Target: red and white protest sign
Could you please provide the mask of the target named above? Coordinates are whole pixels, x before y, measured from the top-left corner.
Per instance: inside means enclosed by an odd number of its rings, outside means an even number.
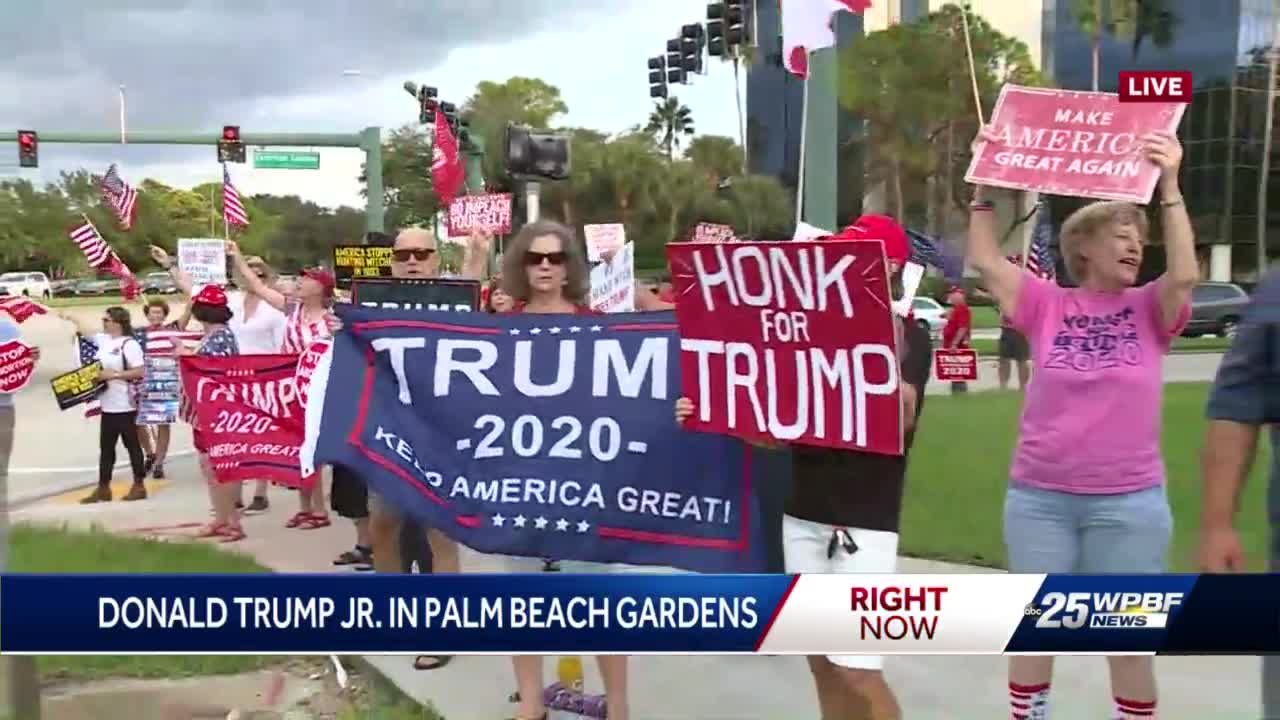
[[[0,298],[0,311],[9,314],[16,323],[20,324],[35,315],[47,314],[48,310],[43,306],[30,300],[24,296],[6,296]]]
[[[598,262],[602,260],[604,255],[621,250],[626,242],[625,226],[619,223],[611,224],[592,224],[584,225],[584,237],[590,262]]]
[[[241,355],[226,357],[185,356],[181,360],[183,387],[196,412],[195,424],[217,480],[224,483],[264,479],[292,488],[310,487],[317,476],[301,477],[299,447],[303,441],[305,420],[303,404],[297,391],[296,380],[299,358],[295,355]]]
[[[697,407],[685,425],[691,429],[727,434],[751,440],[774,440],[895,455],[903,451],[895,325],[890,305],[890,286],[882,245],[879,241],[675,243],[666,246],[674,284],[681,346],[682,391]]]
[[[479,195],[466,195],[455,198],[449,206],[447,222],[450,237],[464,236],[473,231],[480,231],[497,235],[506,234],[511,231],[512,209],[512,195],[492,193]]]
[[[327,338],[315,342],[298,357],[295,386],[301,403],[305,408],[311,378],[322,357],[332,345],[332,340]]]
[[[977,367],[977,351],[972,349],[936,349],[934,353],[934,362],[935,378],[941,382],[974,381],[978,380]]]
[[[695,225],[692,241],[697,242],[732,242],[737,239],[734,229],[728,225],[714,223],[702,222]]]
[[[27,385],[33,376],[36,358],[35,348],[19,340],[11,340],[0,344],[0,394],[10,394],[18,392]]]
[[[1172,102],[1121,103],[1116,94],[1073,91],[1004,85],[991,117],[990,129],[995,139],[979,144],[965,177],[970,183],[1052,194],[1127,201],[1144,204],[1150,201],[1159,177],[1159,168],[1141,155],[1141,136],[1156,131],[1176,132],[1186,105]]]

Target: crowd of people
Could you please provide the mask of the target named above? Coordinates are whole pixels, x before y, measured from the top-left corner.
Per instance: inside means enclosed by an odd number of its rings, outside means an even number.
[[[1143,138],[1145,156],[1161,170],[1157,199],[1168,269],[1151,283],[1136,284],[1150,229],[1144,209],[1121,202],[1094,202],[1075,212],[1062,227],[1059,247],[1075,287],[1062,287],[1010,263],[1000,248],[991,199],[984,187],[975,188],[967,239],[967,259],[1003,315],[1000,382],[1007,385],[1014,364],[1025,398],[1003,511],[1009,571],[1028,573],[1160,573],[1166,571],[1172,521],[1160,444],[1163,358],[1188,318],[1190,292],[1200,278],[1192,229],[1177,180],[1183,150],[1175,136],[1157,133]],[[309,269],[295,288],[280,287],[268,265],[226,245],[241,295],[232,298],[215,285],[197,290],[163,249],[152,252],[191,300],[182,318],[172,322],[164,302],[148,303],[143,333],[135,333],[127,308],[108,308],[99,328],[76,328],[96,341],[103,366],[100,484],[85,502],[108,501],[118,443],[128,452],[134,483],[125,500],[146,498],[145,477],[161,477],[172,430],[167,425],[140,429],[132,388],[141,375],[146,331],[184,329],[193,318],[202,330],[194,348],[176,342],[172,351],[214,356],[247,353],[299,353],[344,329],[331,308],[336,299],[334,275]],[[795,573],[891,573],[897,568],[899,521],[910,448],[921,426],[934,349],[927,329],[899,319],[901,392],[907,453],[901,457],[804,446],[790,447],[793,479],[781,530],[786,570]],[[1209,412],[1213,419],[1206,445],[1205,536],[1200,560],[1210,570],[1239,569],[1242,551],[1231,524],[1260,426],[1280,419],[1277,319],[1280,289],[1274,275],[1265,282],[1252,316],[1224,364]],[[506,246],[499,274],[488,279],[491,236],[474,233],[468,240],[462,276],[486,283],[484,310],[497,313],[594,314],[588,303],[590,269],[581,243],[565,225],[543,220],[525,225]],[[355,546],[333,562],[384,572],[461,573],[459,545],[438,528],[425,527],[382,498],[349,468],[331,467],[330,509],[355,525]],[[823,719],[902,717],[898,702],[883,674],[883,657],[857,656],[809,657]],[[1109,657],[1115,720],[1151,720],[1157,716],[1157,686],[1151,657]],[[1009,716],[1016,720],[1047,719],[1053,658],[1016,656],[1009,661]],[[239,486],[217,484],[204,454],[200,455],[215,518],[200,534],[230,542],[245,538],[240,513],[268,508],[267,487],[259,482],[246,508]],[[425,229],[409,228],[395,236],[390,269],[393,278],[434,278],[441,274],[436,235]],[[882,239],[895,288],[912,250],[906,234],[892,218],[863,215],[833,239]],[[518,720],[546,718],[542,658],[513,657]],[[627,658],[603,655],[599,659],[610,719],[629,718]],[[323,481],[299,494],[299,510],[288,526],[312,530],[330,525]],[[511,572],[610,572],[612,566],[557,562],[557,558],[510,558]],[[962,289],[950,290],[953,322],[943,334],[943,347],[964,349],[970,342]],[[669,281],[637,288],[637,311],[666,311],[674,306]],[[0,394],[0,451],[11,436],[12,408]],[[675,402],[675,421],[681,424],[696,410],[688,397]],[[421,656],[414,665],[425,671],[444,666],[450,657]]]

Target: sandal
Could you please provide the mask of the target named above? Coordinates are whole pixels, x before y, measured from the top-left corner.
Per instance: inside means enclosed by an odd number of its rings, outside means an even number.
[[[305,522],[310,517],[309,513],[300,511],[294,515],[285,523],[285,527],[290,528],[297,528]]]
[[[311,530],[329,527],[331,522],[327,514],[307,514],[298,526],[298,529],[307,530]]]
[[[199,538],[205,538],[220,537],[226,525],[223,523],[218,523],[214,522],[203,527],[196,533],[194,537]]]
[[[422,655],[416,657],[413,664],[414,669],[420,671],[428,671],[442,668],[448,665],[454,656],[448,655]]]
[[[223,525],[221,529],[217,534],[220,538],[219,543],[229,543],[244,540],[247,536],[241,527],[237,525]]]
[[[363,565],[372,565],[372,554],[370,550],[358,546],[352,550],[346,551],[342,553],[333,561],[333,565],[338,566]]]

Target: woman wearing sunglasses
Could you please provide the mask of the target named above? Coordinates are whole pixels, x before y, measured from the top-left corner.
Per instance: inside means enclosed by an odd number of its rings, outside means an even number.
[[[283,339],[280,351],[285,354],[301,354],[316,342],[331,336],[329,319],[337,280],[331,273],[320,269],[305,269],[297,285],[296,294],[292,297],[285,295],[256,273],[242,254],[237,243],[228,241],[226,248],[234,269],[245,282],[247,292],[286,316]],[[325,506],[323,484],[318,480],[311,488],[299,490],[300,509],[285,525],[290,528],[313,529],[328,527],[331,523]]]
[[[524,226],[505,250],[502,271],[503,288],[515,304],[510,312],[549,314],[596,314],[588,305],[589,271],[583,250],[570,229],[556,222],[539,221]],[[540,720],[548,716],[543,701],[543,657],[523,655],[512,658],[520,698],[515,720]],[[628,720],[627,683],[627,659],[619,656],[599,656],[598,661],[605,688],[608,716],[612,720]],[[510,565],[514,572],[537,572],[548,568],[546,560],[534,558],[511,558]],[[565,563],[565,572],[587,571],[600,566],[592,563]]]
[[[101,379],[105,381],[105,390],[98,395],[100,410],[100,450],[98,486],[80,502],[87,504],[112,501],[111,481],[116,461],[116,444],[122,442],[128,454],[133,475],[132,487],[123,499],[127,501],[143,500],[148,496],[144,482],[146,469],[136,421],[137,417],[136,393],[133,384],[143,377],[143,349],[134,334],[129,312],[125,307],[114,306],[107,308],[101,319],[101,329],[96,329],[65,312],[59,316],[74,325],[79,335],[93,342],[98,348],[96,359],[102,363]]]

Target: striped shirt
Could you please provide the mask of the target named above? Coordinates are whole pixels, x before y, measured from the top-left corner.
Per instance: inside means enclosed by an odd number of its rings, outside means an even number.
[[[331,334],[324,316],[317,320],[309,321],[306,316],[306,308],[300,303],[296,303],[289,309],[282,349],[283,354],[301,354],[313,345],[316,341],[329,338]]]
[[[185,331],[180,329],[175,321],[155,326],[149,326],[134,333],[144,350],[145,356],[173,356],[176,344],[181,343],[185,345],[195,343],[201,340],[203,333],[196,331]]]

